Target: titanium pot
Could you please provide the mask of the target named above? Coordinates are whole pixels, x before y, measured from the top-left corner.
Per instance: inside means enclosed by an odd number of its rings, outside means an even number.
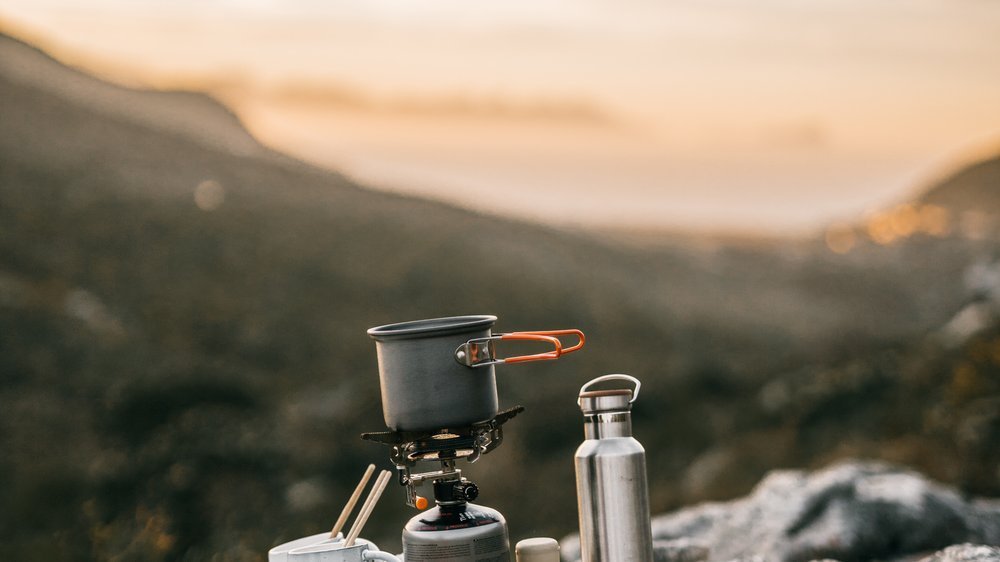
[[[518,332],[493,335],[490,330],[498,318],[488,315],[473,315],[410,321],[371,328],[367,332],[376,342],[383,413],[386,426],[394,431],[431,431],[460,428],[492,419],[499,412],[494,365],[542,360],[553,360],[581,348],[585,340],[583,333],[577,330]],[[498,359],[495,343],[507,340],[541,341],[553,347],[548,352]],[[580,340],[573,346],[564,348],[557,336],[574,335]]]

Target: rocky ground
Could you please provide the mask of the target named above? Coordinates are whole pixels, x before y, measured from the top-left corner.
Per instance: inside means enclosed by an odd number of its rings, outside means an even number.
[[[886,463],[853,461],[834,465],[820,471],[773,471],[764,478],[748,496],[728,502],[706,503],[652,518],[657,561],[690,562],[710,561],[793,562],[825,559],[850,560],[1000,561],[1000,499],[967,499],[952,488],[933,481],[915,472]],[[563,560],[571,561],[579,558],[578,538],[572,537],[563,540]]]

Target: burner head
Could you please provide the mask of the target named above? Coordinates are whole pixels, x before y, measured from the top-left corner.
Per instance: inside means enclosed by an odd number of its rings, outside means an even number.
[[[471,456],[479,450],[477,436],[473,434],[469,435],[462,435],[448,432],[434,435],[430,439],[411,442],[403,446],[403,452],[410,461],[424,460],[429,461],[466,458]]]
[[[417,461],[440,461],[466,458],[472,463],[482,454],[488,453],[497,447],[502,440],[502,425],[525,410],[523,406],[516,406],[501,412],[490,420],[460,428],[446,428],[430,431],[393,431],[365,433],[361,435],[362,439],[393,446],[392,460],[398,465],[412,465]]]

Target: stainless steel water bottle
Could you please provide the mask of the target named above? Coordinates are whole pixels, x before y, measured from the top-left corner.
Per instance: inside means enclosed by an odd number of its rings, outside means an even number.
[[[576,451],[575,462],[580,530],[581,562],[653,562],[653,553],[644,447],[632,436],[630,412],[632,403],[638,396],[640,381],[628,375],[615,374],[594,378],[580,389],[578,401],[584,416],[585,440]],[[587,391],[593,384],[611,380],[624,380],[634,384],[634,389],[622,389]]]

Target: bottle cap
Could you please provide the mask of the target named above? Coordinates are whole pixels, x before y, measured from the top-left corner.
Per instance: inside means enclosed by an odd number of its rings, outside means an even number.
[[[516,545],[515,550],[516,562],[560,562],[560,550],[558,541],[552,538],[543,537],[520,540]]]
[[[632,376],[620,374],[612,374],[595,378],[582,386],[579,393],[578,403],[585,415],[603,412],[622,412],[631,410],[631,404],[637,397],[641,383]],[[591,385],[608,380],[622,380],[634,383],[634,389],[587,390]]]
[[[627,389],[615,390],[595,391],[585,392],[580,394],[580,406],[584,414],[589,414],[601,412],[622,411],[627,411],[631,409],[630,401],[632,396],[632,391]]]

